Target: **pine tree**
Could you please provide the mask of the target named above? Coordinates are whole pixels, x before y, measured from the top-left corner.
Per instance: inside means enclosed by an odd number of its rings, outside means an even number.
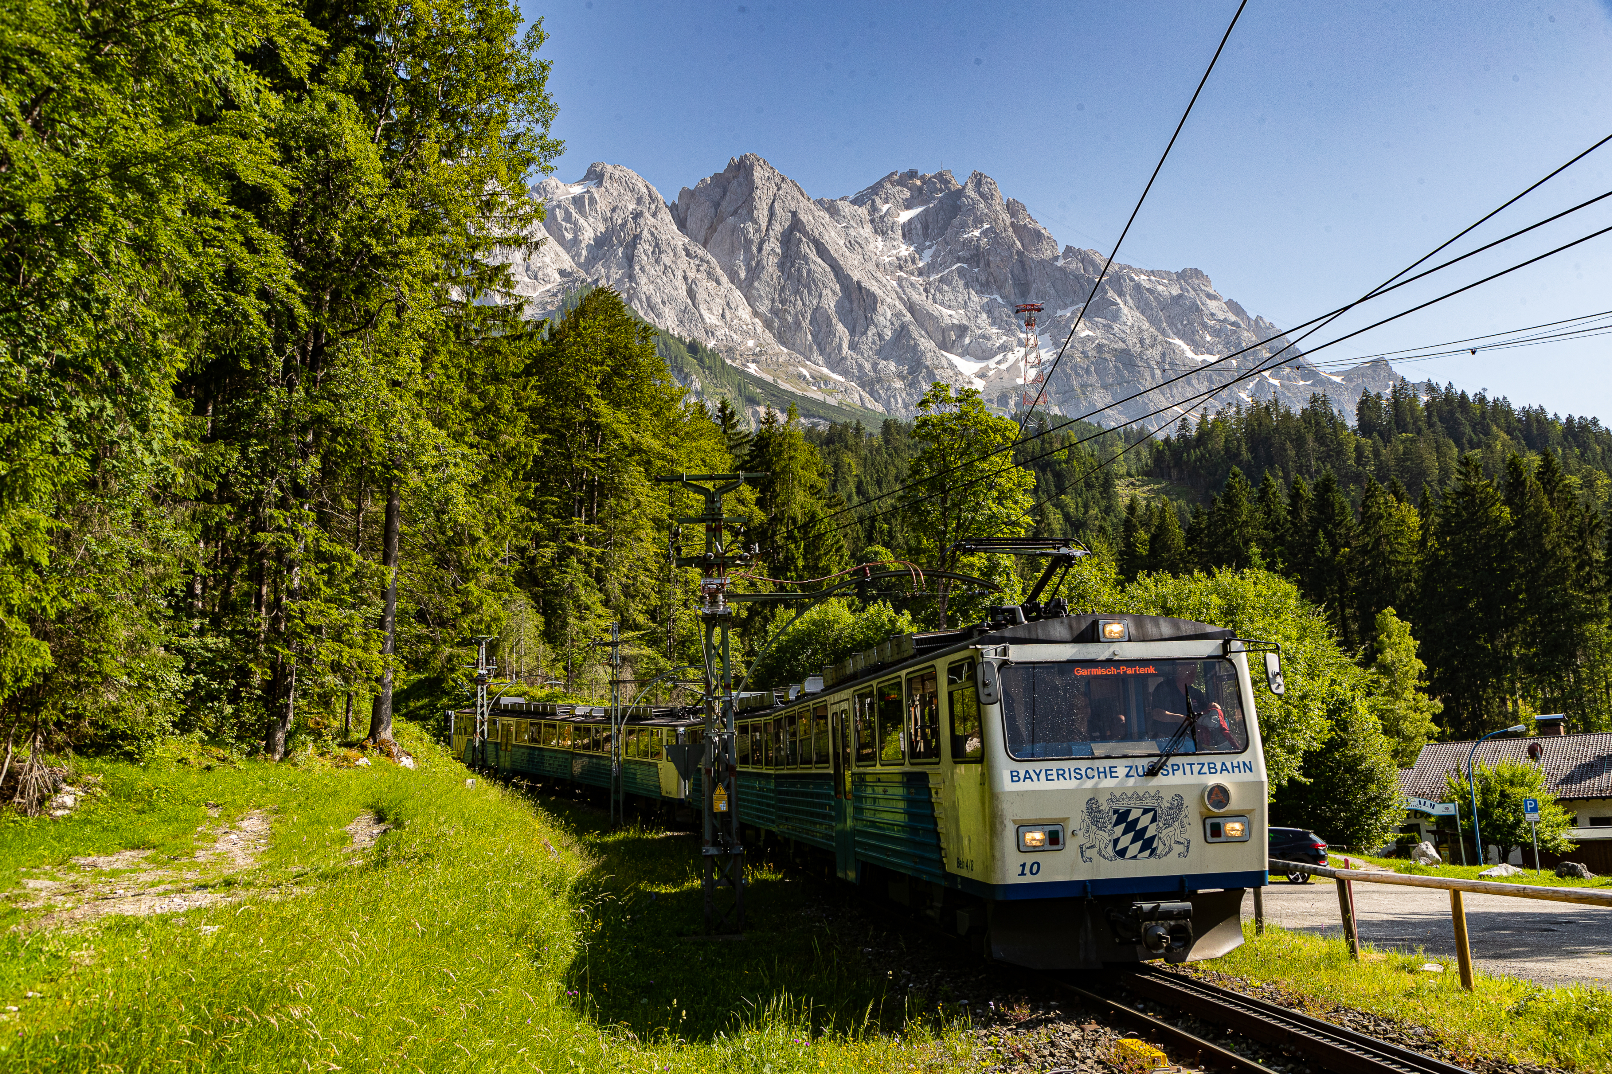
[[[1205,568],[1227,567],[1242,569],[1252,565],[1262,544],[1269,545],[1263,535],[1259,512],[1254,501],[1253,489],[1240,470],[1233,466],[1224,488],[1208,512],[1203,535],[1204,546],[1198,559]]]
[[[720,430],[730,456],[736,465],[745,458],[749,451],[753,433],[748,428],[742,413],[731,404],[725,395],[718,402],[714,419]]]
[[[1423,746],[1438,732],[1434,719],[1443,707],[1420,689],[1425,666],[1417,656],[1417,643],[1408,624],[1398,618],[1392,607],[1381,609],[1375,616],[1372,648],[1376,655],[1371,667],[1376,692],[1371,701],[1371,708],[1392,745],[1395,764],[1401,768],[1412,767]]]
[[[1148,556],[1146,570],[1174,575],[1190,573],[1192,569],[1192,560],[1185,534],[1180,525],[1178,512],[1173,504],[1166,500],[1156,504],[1150,510],[1150,524],[1148,538]]]
[[[1286,572],[1285,551],[1285,539],[1289,526],[1287,498],[1281,483],[1277,478],[1274,470],[1267,469],[1260,485],[1258,504],[1259,527],[1265,543],[1260,546],[1267,568],[1280,573]]]
[[[821,455],[803,437],[798,413],[792,405],[781,421],[776,411],[768,411],[752,439],[743,461],[743,470],[767,475],[755,481],[757,522],[752,529],[752,540],[759,545],[768,570],[779,578],[800,579],[826,576],[844,566],[845,546],[838,527],[819,521],[831,510]]]
[[[1122,577],[1128,582],[1148,568],[1149,550],[1148,512],[1138,497],[1133,496],[1128,499],[1120,537],[1119,566]]]
[[[1353,512],[1332,471],[1327,468],[1316,485],[1312,510],[1308,570],[1300,578],[1302,588],[1310,599],[1326,607],[1347,649],[1353,649],[1360,644],[1360,634],[1354,613],[1354,589],[1352,575],[1352,548],[1355,542],[1355,525]]]
[[[1477,455],[1468,453],[1458,464],[1455,482],[1439,503],[1424,557],[1417,621],[1430,677],[1430,692],[1442,702],[1444,726],[1451,737],[1472,737],[1505,724],[1508,692],[1513,676],[1514,653],[1509,643],[1518,607],[1511,552],[1511,518],[1500,492],[1483,472]]]
[[[1355,619],[1363,631],[1378,621],[1379,612],[1388,607],[1411,607],[1414,601],[1421,529],[1420,519],[1414,508],[1368,477],[1362,499],[1356,542],[1352,551],[1352,570]],[[1380,634],[1380,627],[1372,633]]]

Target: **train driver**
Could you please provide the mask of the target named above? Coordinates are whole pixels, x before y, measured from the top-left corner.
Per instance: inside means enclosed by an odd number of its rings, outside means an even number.
[[[1200,733],[1207,731],[1206,747],[1212,739],[1218,748],[1233,738],[1220,705],[1210,700],[1203,690],[1192,682],[1198,671],[1197,661],[1176,661],[1172,675],[1160,682],[1152,691],[1149,714],[1149,735],[1158,739],[1171,739],[1184,722],[1195,717]]]

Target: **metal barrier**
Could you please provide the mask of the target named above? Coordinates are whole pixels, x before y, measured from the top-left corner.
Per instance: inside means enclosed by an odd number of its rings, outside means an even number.
[[[1449,890],[1451,898],[1451,910],[1462,986],[1469,990],[1475,987],[1462,894],[1469,892],[1612,908],[1612,890],[1564,888],[1382,872],[1339,869],[1270,859],[1270,871],[1280,873],[1299,873],[1330,878],[1337,882],[1340,909],[1346,941],[1354,958],[1359,959],[1359,945],[1352,884],[1357,881],[1380,884]]]

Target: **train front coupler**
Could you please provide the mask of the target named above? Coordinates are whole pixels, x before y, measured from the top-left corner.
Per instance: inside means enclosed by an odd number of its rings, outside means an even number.
[[[1192,922],[1193,904],[1186,901],[1136,902],[1109,907],[1107,916],[1113,935],[1117,943],[1140,945],[1153,955],[1173,964],[1185,961],[1194,944],[1194,935]]]

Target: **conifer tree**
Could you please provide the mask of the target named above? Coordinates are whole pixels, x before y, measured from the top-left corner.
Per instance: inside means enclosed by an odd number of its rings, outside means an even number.
[[[1467,738],[1504,725],[1514,657],[1510,644],[1517,605],[1511,550],[1511,518],[1500,492],[1483,472],[1477,455],[1468,453],[1458,464],[1455,482],[1439,504],[1427,543],[1420,586],[1417,621],[1430,677],[1430,692],[1442,702],[1444,725],[1449,736]]]
[[[1149,567],[1149,542],[1148,511],[1138,497],[1132,496],[1127,501],[1120,539],[1119,566],[1121,574],[1125,581],[1130,581]]]
[[[1166,500],[1154,505],[1150,510],[1150,525],[1148,537],[1148,549],[1147,570],[1175,575],[1189,573],[1192,569],[1191,556],[1175,505]]]
[[[844,566],[845,546],[838,527],[819,522],[831,510],[821,455],[802,435],[799,416],[793,404],[781,420],[776,411],[768,411],[755,433],[743,461],[743,470],[767,475],[755,480],[757,520],[751,534],[774,577],[800,579],[826,576]]]
[[[1267,469],[1260,485],[1258,503],[1259,528],[1265,543],[1260,548],[1268,568],[1279,573],[1285,572],[1287,565],[1285,559],[1286,536],[1289,526],[1287,497],[1281,483],[1278,479],[1274,470]]]
[[[1378,622],[1379,613],[1387,607],[1411,607],[1414,602],[1421,525],[1416,510],[1368,477],[1361,504],[1357,538],[1353,550],[1351,567],[1354,591],[1354,613],[1363,630]],[[1372,631],[1373,637],[1381,634],[1379,626]]]
[[[1374,620],[1374,638],[1371,646],[1376,656],[1371,666],[1377,691],[1370,704],[1383,732],[1391,742],[1395,765],[1401,769],[1412,766],[1424,745],[1437,734],[1435,719],[1443,706],[1422,692],[1421,687],[1425,666],[1417,655],[1417,643],[1408,624],[1399,619],[1392,607],[1379,610]]]
[[[1203,536],[1204,546],[1199,555],[1200,562],[1205,568],[1226,567],[1242,569],[1252,565],[1265,541],[1252,487],[1238,468],[1233,467],[1224,488],[1208,510]]]

